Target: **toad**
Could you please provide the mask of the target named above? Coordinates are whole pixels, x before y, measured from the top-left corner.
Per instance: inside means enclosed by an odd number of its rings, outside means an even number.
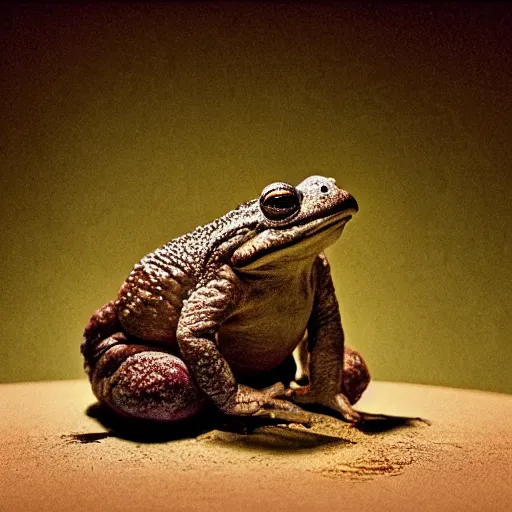
[[[245,203],[210,223],[172,240],[144,257],[135,265],[115,298],[96,311],[86,326],[81,350],[93,392],[99,401],[121,416],[157,421],[177,421],[189,418],[211,406],[231,416],[260,416],[307,423],[311,417],[300,405],[317,404],[349,422],[358,422],[362,416],[353,407],[369,383],[370,377],[366,364],[358,353],[345,346],[340,314],[328,262],[323,251],[340,237],[346,224],[359,209],[355,198],[337,186],[334,179],[312,175],[295,187],[281,182],[267,185],[258,198]]]

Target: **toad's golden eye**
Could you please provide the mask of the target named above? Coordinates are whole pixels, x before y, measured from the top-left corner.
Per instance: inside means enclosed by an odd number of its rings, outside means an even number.
[[[282,220],[291,216],[298,212],[300,208],[302,197],[301,193],[294,187],[285,183],[275,183],[266,187],[263,191],[260,197],[260,207],[265,216],[270,220]]]

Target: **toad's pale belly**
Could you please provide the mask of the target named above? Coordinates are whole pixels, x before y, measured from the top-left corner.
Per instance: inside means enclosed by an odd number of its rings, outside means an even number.
[[[239,306],[222,325],[218,334],[219,349],[236,375],[252,375],[272,370],[281,364],[293,351],[303,337],[313,308],[314,292],[313,280],[309,268],[290,276],[283,276],[268,278],[246,279],[244,285],[247,291],[245,298]]]

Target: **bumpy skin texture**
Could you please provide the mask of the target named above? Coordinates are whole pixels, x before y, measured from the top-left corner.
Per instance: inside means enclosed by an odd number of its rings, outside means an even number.
[[[280,183],[266,187],[259,199],[244,204],[213,222],[175,239],[143,258],[132,270],[115,299],[98,310],[86,326],[81,350],[95,397],[120,415],[158,421],[175,421],[190,417],[212,405],[226,414],[240,416],[255,415],[308,423],[310,417],[296,404],[318,404],[327,407],[347,421],[358,421],[361,417],[351,406],[359,399],[370,379],[367,367],[357,352],[345,348],[339,310],[327,260],[322,251],[340,236],[345,224],[357,210],[356,199],[337,187],[332,179],[314,175],[295,187]],[[291,360],[295,350],[296,366]]]

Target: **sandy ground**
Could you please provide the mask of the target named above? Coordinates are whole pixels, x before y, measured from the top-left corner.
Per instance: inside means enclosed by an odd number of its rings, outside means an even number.
[[[402,510],[512,510],[512,396],[472,391],[378,382],[372,384],[358,408],[366,411],[425,418],[430,422],[414,421],[398,425],[392,422],[372,425],[372,431],[363,431],[320,415],[309,430],[295,425],[262,427],[249,434],[235,433],[226,429],[194,428],[178,434],[148,436],[110,432],[96,419],[84,413],[95,402],[86,380],[41,383],[9,384],[0,386],[0,510],[173,510],[263,510],[267,511]]]

